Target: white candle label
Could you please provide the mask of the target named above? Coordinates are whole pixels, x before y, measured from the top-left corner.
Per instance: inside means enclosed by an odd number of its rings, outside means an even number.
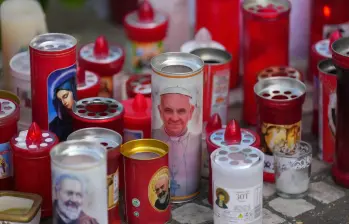
[[[341,31],[342,35],[345,36],[349,36],[349,22],[341,24],[334,24],[324,25],[323,30],[323,39],[329,39],[332,32],[336,31],[337,30]]]
[[[245,224],[252,223],[261,218],[262,214],[263,200],[262,184],[256,186],[251,188],[237,189],[231,189],[219,187],[214,184],[214,223],[221,224]]]
[[[107,180],[108,192],[108,209],[112,209],[113,208],[118,204],[119,196],[119,169],[117,169],[117,171],[113,174],[109,175]]]

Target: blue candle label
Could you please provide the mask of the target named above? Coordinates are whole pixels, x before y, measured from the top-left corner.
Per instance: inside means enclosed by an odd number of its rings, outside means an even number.
[[[143,131],[139,130],[134,130],[124,129],[124,142],[127,142],[133,140],[142,139],[143,137]]]
[[[12,155],[9,143],[8,142],[6,143],[0,144],[0,179],[3,179],[12,176]]]

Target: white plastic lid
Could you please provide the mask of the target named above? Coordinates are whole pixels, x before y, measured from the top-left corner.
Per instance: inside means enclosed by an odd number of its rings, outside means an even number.
[[[26,51],[17,54],[11,58],[10,63],[11,72],[12,76],[16,77],[16,78],[24,80],[30,82],[30,56],[28,51]]]

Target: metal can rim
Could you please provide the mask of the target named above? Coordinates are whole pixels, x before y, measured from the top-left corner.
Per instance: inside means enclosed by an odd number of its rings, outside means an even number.
[[[332,59],[330,58],[322,60],[318,63],[317,67],[319,71],[325,74],[330,75],[336,76],[336,74],[331,71],[336,71],[336,68],[334,64]]]
[[[41,52],[47,52],[45,53],[52,52],[60,52],[68,50],[74,48],[77,44],[77,39],[71,35],[63,33],[46,33],[38,35],[31,40],[29,45],[31,48]],[[52,36],[54,35],[61,36],[71,40],[71,46],[65,49],[53,50],[47,51],[39,49],[35,44],[41,38],[48,36]]]
[[[203,61],[205,65],[214,66],[216,66],[228,64],[233,60],[233,55],[228,52],[228,51],[221,49],[210,47],[201,47],[203,48],[198,48],[191,51],[190,54],[192,54],[200,57]],[[210,53],[217,53],[221,54],[222,58],[222,60],[217,63],[208,63],[204,61],[206,61],[204,58],[204,57],[211,56]],[[207,60],[214,60],[216,59],[213,55],[212,59],[211,57],[207,58]]]
[[[169,151],[169,146],[164,142],[159,140],[153,139],[140,139],[136,140],[128,141],[121,146],[120,153],[125,157],[134,160],[142,161],[146,161],[155,160],[163,157],[167,155]],[[145,159],[140,159],[132,158],[132,154],[133,155],[140,152],[149,152],[158,154],[159,156],[155,158]],[[147,144],[149,145],[151,146],[147,146]]]

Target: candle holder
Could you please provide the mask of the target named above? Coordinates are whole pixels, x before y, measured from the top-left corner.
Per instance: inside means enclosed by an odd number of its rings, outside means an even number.
[[[311,145],[303,141],[298,141],[293,148],[285,148],[274,152],[275,169],[276,191],[279,196],[284,198],[288,198],[292,199],[301,198],[307,195],[309,188],[310,179],[311,173],[312,151]]]

